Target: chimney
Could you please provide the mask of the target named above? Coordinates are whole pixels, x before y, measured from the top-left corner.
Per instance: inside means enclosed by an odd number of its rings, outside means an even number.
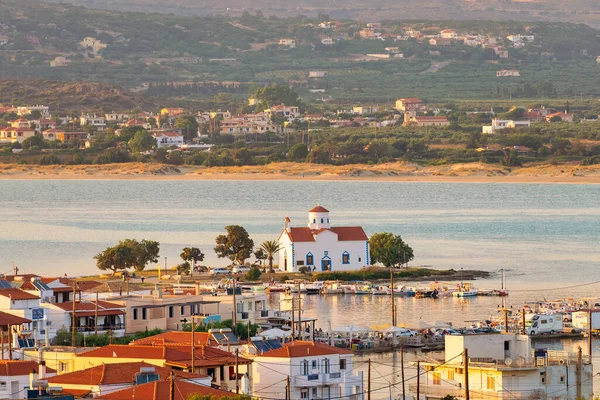
[[[44,360],[41,360],[39,363],[38,378],[41,379],[45,379],[46,373],[46,364]]]

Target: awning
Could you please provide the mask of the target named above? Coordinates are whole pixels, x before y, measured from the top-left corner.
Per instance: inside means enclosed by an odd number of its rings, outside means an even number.
[[[118,310],[98,310],[97,316],[121,315],[124,315],[125,313],[124,311]],[[92,317],[96,315],[95,311],[88,311],[78,312],[76,311],[75,315],[79,317]]]

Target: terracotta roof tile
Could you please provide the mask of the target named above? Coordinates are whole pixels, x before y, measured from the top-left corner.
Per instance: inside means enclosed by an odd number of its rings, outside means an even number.
[[[96,398],[98,399],[125,400],[164,400],[170,398],[170,388],[171,382],[168,380],[161,380],[139,385],[126,389],[114,392]],[[187,400],[191,395],[196,394],[213,397],[219,399],[223,398],[236,397],[235,393],[219,390],[185,381],[175,380],[174,400]]]
[[[20,325],[24,323],[28,323],[32,322],[31,320],[0,311],[0,326],[15,325]]]
[[[40,297],[34,295],[26,292],[19,289],[13,288],[8,288],[6,289],[0,289],[0,296],[2,296],[10,298],[13,300],[33,300],[40,299]]]
[[[35,362],[30,360],[0,360],[0,376],[16,376],[29,375],[33,371],[38,372],[39,365]],[[55,373],[56,371],[50,368],[46,368],[47,373]]]
[[[293,227],[289,229],[289,234],[293,242],[313,242],[316,241],[310,228],[306,227]]]
[[[322,213],[329,212],[329,210],[328,210],[323,207],[319,205],[309,210],[309,212]]]
[[[368,236],[367,236],[362,227],[355,226],[357,227],[333,227],[329,229],[337,234],[339,241],[358,241],[369,240]]]
[[[120,304],[112,303],[100,300],[98,303],[98,311],[103,312],[111,310],[116,311],[120,314],[125,314],[124,308],[126,308]],[[84,312],[95,312],[96,306],[95,301],[75,301],[75,313]],[[66,302],[60,303],[53,304],[57,307],[69,312],[72,312],[73,306],[73,302]],[[114,314],[102,314],[105,315],[116,315]]]
[[[335,354],[346,355],[350,355],[354,353],[346,349],[342,349],[317,342],[294,341],[286,344],[282,347],[262,354],[256,357],[267,357],[290,358],[313,356],[331,355]]]
[[[143,345],[160,346],[172,344],[182,344],[191,345],[191,332],[171,331],[136,340],[130,343],[130,345]],[[194,335],[194,341],[199,345],[211,345],[211,335],[206,332],[196,332]]]
[[[134,381],[141,368],[148,367],[152,367],[161,379],[168,379],[172,371],[175,376],[187,379],[192,379],[196,378],[207,377],[206,375],[193,374],[188,372],[176,370],[166,367],[160,367],[144,362],[131,362],[127,363],[104,364],[78,371],[64,374],[49,378],[47,382],[58,385],[98,385],[127,384]]]

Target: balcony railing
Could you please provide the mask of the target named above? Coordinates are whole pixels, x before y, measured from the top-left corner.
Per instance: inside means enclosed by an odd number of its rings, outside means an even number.
[[[311,374],[307,376],[307,380],[310,381],[318,380],[319,378],[319,374]]]
[[[115,324],[113,325],[98,325],[97,329],[98,331],[121,330],[125,329],[124,324]],[[96,328],[93,326],[79,326],[81,327],[76,327],[77,332],[95,332]]]

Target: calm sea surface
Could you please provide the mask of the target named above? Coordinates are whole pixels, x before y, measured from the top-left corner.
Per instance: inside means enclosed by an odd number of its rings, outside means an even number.
[[[600,280],[600,185],[423,183],[384,182],[242,181],[0,181],[0,272],[10,272],[13,262],[24,272],[52,275],[79,275],[95,273],[94,255],[123,238],[152,239],[161,242],[161,260],[168,256],[169,265],[181,262],[178,256],[183,246],[201,246],[210,265],[225,265],[225,261],[217,259],[212,252],[215,237],[229,224],[239,224],[246,228],[257,244],[265,240],[278,238],[285,215],[297,226],[305,223],[307,210],[318,202],[330,210],[333,225],[362,225],[369,234],[384,231],[399,233],[414,249],[416,257],[412,265],[428,265],[439,268],[480,269],[495,272],[506,268],[510,294],[506,305],[518,308],[524,301],[565,297],[600,296],[600,284],[586,284]],[[351,323],[367,326],[386,324],[390,319],[388,298],[365,296],[305,296],[304,314],[319,318],[318,326],[325,329]],[[464,326],[469,321],[498,315],[499,298],[480,297],[469,299],[398,299],[399,320],[410,326],[421,320],[443,320]],[[393,355],[378,356],[381,386],[398,379]],[[496,273],[492,278],[474,283],[481,288],[500,288],[500,278]],[[560,348],[578,344],[557,342],[548,347]],[[271,295],[272,306],[278,307],[279,295]],[[386,389],[373,398],[389,397]]]

